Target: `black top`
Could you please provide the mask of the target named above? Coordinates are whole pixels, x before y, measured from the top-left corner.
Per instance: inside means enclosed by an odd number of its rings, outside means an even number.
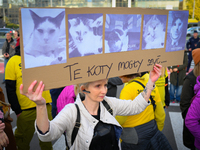
[[[91,115],[99,121],[94,130],[94,133],[92,141],[90,145],[89,150],[119,150],[118,143],[118,142],[115,135],[115,130],[113,125],[104,123],[101,121],[100,120],[100,107],[99,107],[97,115]]]

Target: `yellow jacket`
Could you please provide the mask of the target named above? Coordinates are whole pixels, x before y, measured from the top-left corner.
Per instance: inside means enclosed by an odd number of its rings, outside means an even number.
[[[29,109],[37,106],[36,105],[36,104],[28,98],[25,96],[21,94],[19,88],[22,83],[22,75],[21,60],[21,56],[17,55],[14,55],[14,56],[10,58],[6,66],[5,75],[5,80],[17,81],[16,82],[16,93],[17,99],[21,108],[21,110]],[[43,92],[42,95],[45,99],[47,104],[52,102],[51,96],[49,90]],[[15,100],[10,100],[11,106],[13,101]]]
[[[158,89],[161,99],[161,101],[163,105],[163,108],[166,104],[165,103],[165,78],[169,77],[168,76],[167,68],[166,70],[165,68],[165,72],[164,76],[160,76],[156,82],[155,83],[155,84]]]
[[[159,131],[160,130],[161,132],[164,126],[165,117],[165,113],[160,97],[157,87],[155,87],[151,94],[155,102],[156,106],[155,112],[153,109],[153,105],[151,105],[147,106],[145,110],[139,114],[131,116],[116,116],[117,121],[118,121],[123,128],[130,127],[135,127],[146,123],[154,119],[156,120]],[[144,76],[140,77],[138,77],[128,82],[128,83],[122,90],[120,94],[120,99],[128,100],[132,99],[133,101],[135,97],[141,93],[144,89],[141,85],[135,82],[131,82],[134,80],[136,80],[140,82],[145,85],[148,81],[149,77],[149,74],[145,74]]]

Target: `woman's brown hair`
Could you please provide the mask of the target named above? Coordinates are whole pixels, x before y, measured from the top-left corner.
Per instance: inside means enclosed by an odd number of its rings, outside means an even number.
[[[197,78],[200,74],[200,62],[198,62],[194,67],[194,74]]]

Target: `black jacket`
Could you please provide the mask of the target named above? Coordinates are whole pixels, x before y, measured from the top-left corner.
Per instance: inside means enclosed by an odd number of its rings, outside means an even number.
[[[179,65],[179,67],[175,66],[172,66],[171,69],[178,68],[179,73],[175,72],[172,72],[170,75],[170,83],[174,85],[175,87],[177,84],[177,75],[179,80],[178,83],[179,85],[183,85],[183,80],[186,75],[186,68],[188,64],[188,60],[187,53],[185,50],[184,54],[183,63],[182,65]],[[170,68],[171,67],[167,68],[170,69]]]
[[[198,36],[196,39],[192,36],[188,41],[186,45],[187,49],[191,48],[193,50],[197,48],[197,45],[200,39],[199,38]],[[195,47],[195,45],[196,45],[196,46]]]
[[[194,94],[194,86],[196,83],[196,77],[193,72],[193,71],[189,73],[184,79],[184,81],[182,91],[180,104],[180,108],[182,113],[182,118],[183,116],[184,121],[185,122],[185,118],[186,116],[191,103],[191,99],[193,98]],[[185,125],[185,124],[184,122],[183,132],[183,142],[186,147],[190,148],[194,148],[194,137],[190,132]]]

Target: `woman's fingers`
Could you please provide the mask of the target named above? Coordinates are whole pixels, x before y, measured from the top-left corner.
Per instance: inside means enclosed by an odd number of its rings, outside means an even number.
[[[162,65],[156,64],[155,65],[156,67],[160,69],[162,69]]]
[[[155,67],[154,69],[155,73],[159,76],[161,75],[161,73],[160,69],[159,69]]]
[[[0,123],[0,130],[4,130],[5,127],[5,123]]]
[[[5,137],[6,143],[6,147],[9,143],[9,140],[7,136]]]
[[[162,66],[158,64],[157,63],[154,67],[154,70],[156,70],[160,72],[161,72]]]
[[[26,96],[31,100],[34,101],[34,102],[39,104],[42,99],[43,101],[42,94],[44,89],[44,85],[42,81],[39,82],[39,84],[36,89],[35,92],[33,90],[37,82],[36,80],[32,82],[28,89],[28,91],[25,95],[23,92],[23,84],[20,85],[20,93]]]
[[[43,86],[43,82],[41,80],[34,94],[36,95],[40,94],[40,92]]]
[[[157,71],[159,72],[161,70],[155,66],[154,67],[154,71],[158,72]]]
[[[44,88],[44,84],[42,84],[42,86],[40,90],[39,95],[42,95]]]
[[[9,141],[7,135],[6,136],[5,132],[1,132],[0,135],[0,146],[6,147],[7,145],[8,143],[9,145]]]
[[[32,94],[33,93],[33,89],[37,82],[36,80],[32,82],[28,89],[28,93],[26,94]]]

